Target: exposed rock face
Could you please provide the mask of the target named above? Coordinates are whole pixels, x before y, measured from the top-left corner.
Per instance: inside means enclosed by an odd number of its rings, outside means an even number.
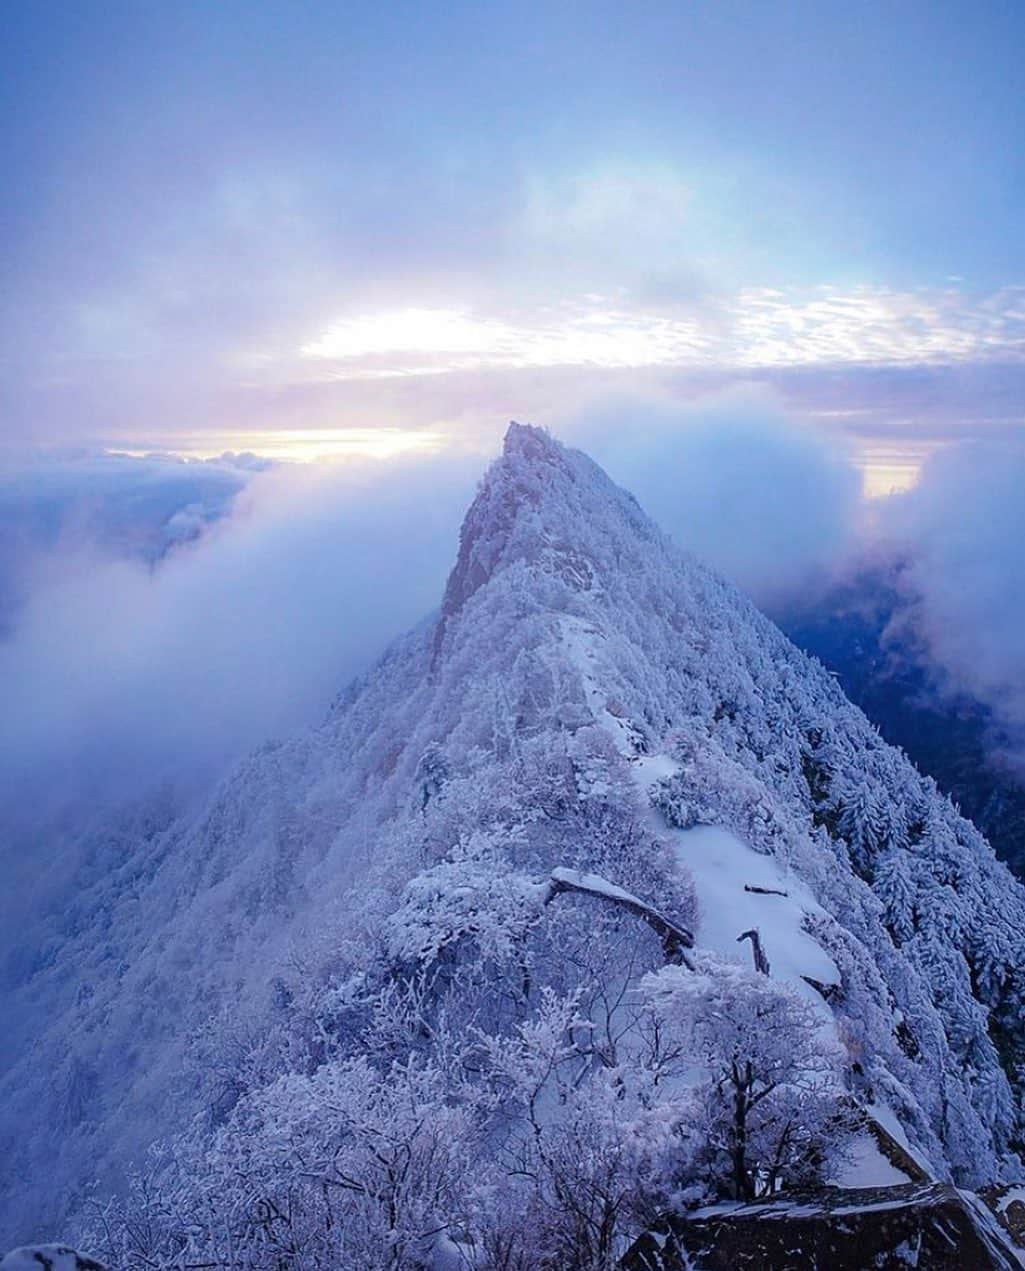
[[[931,1271],[1017,1271],[1021,1265],[992,1218],[975,1197],[945,1184],[910,1185],[899,1187],[855,1190],[823,1189],[810,1194],[745,1206],[725,1205],[696,1211],[692,1217],[669,1219],[663,1228],[640,1239],[623,1261],[624,1271],[780,1271],[864,1271],[868,1268],[928,1267]]]
[[[1025,1253],[1025,1190],[1019,1185],[1001,1185],[981,1190],[980,1195],[987,1205],[993,1212],[1000,1225],[1009,1235],[1014,1244]]]

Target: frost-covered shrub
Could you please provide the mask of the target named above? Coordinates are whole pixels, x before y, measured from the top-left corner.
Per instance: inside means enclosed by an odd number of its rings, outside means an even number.
[[[690,1061],[705,1069],[696,1091],[702,1107],[701,1137],[711,1185],[741,1201],[774,1193],[778,1188],[822,1179],[842,1155],[845,1142],[843,1056],[822,1013],[790,987],[727,961],[705,956],[696,961],[694,970],[671,966],[645,978],[643,988],[649,1003]]]
[[[459,851],[452,858],[415,876],[406,886],[402,904],[387,921],[388,953],[397,963],[433,964],[446,954],[454,955],[459,945],[473,944],[476,955],[499,966],[516,956],[530,927],[538,921],[546,893],[546,882],[511,873],[496,854],[480,846],[477,851]]]
[[[513,1259],[512,1265],[597,1271],[614,1268],[631,1241],[669,1205],[687,1176],[698,1143],[688,1093],[658,1088],[656,1071],[639,1063],[607,1064],[594,1044],[595,1027],[576,998],[545,993],[533,1022],[520,1026],[511,1037],[484,1039],[484,1060],[506,1127],[498,1158],[513,1184],[500,1206],[485,1210],[485,1242]]]
[[[94,1232],[116,1267],[220,1265],[256,1268],[357,1266],[372,1271],[427,1268],[440,1234],[460,1230],[476,1180],[473,1174],[482,1122],[454,1091],[450,1075],[431,1063],[408,1062],[379,1071],[364,1059],[324,1064],[309,1078],[290,1073],[239,1107],[231,1123],[204,1149],[196,1148],[165,1164],[155,1177],[137,1187],[130,1215],[108,1211]]]

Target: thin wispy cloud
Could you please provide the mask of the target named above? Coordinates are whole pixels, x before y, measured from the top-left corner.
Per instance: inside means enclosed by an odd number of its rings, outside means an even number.
[[[791,294],[762,288],[742,293],[734,309],[734,340],[742,366],[775,366],[860,363],[881,365],[915,363],[925,365],[1025,357],[1025,288],[1008,288],[992,295],[974,299],[954,290],[902,292],[861,287],[845,293],[822,285],[810,293]]]
[[[304,358],[331,364],[330,376],[340,378],[370,378],[476,370],[590,365],[609,368],[674,365],[703,358],[705,340],[697,324],[607,306],[602,297],[579,305],[559,304],[520,321],[476,316],[466,311],[443,309],[415,309],[358,316],[341,321],[299,351]]]

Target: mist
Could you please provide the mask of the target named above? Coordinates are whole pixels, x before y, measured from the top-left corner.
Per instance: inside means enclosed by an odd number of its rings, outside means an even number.
[[[46,549],[37,551],[7,638],[0,646],[0,681],[5,685],[5,708],[0,723],[0,762],[5,790],[17,791],[18,806],[55,805],[68,798],[133,799],[160,781],[204,788],[241,754],[271,737],[287,734],[322,717],[333,695],[376,658],[387,644],[437,605],[457,544],[458,527],[480,465],[454,457],[412,462],[355,462],[317,467],[287,466],[256,473],[187,541],[170,544],[157,561],[108,538],[59,535]],[[194,501],[190,499],[167,518],[195,525]],[[146,503],[136,534],[149,542],[152,504]]]
[[[748,592],[760,606],[774,612],[798,596],[820,591],[849,567],[863,531],[864,513],[860,473],[833,438],[827,439],[788,418],[781,404],[770,391],[754,387],[721,393],[684,408],[656,399],[623,399],[586,412],[567,423],[566,432],[604,465],[611,476],[635,495],[644,508],[677,542]]]
[[[1025,444],[977,443],[954,446],[936,453],[926,464],[916,489],[888,501],[880,530],[886,549],[902,561],[906,605],[894,621],[918,638],[937,672],[942,687],[969,694],[988,707],[1009,741],[1008,757],[1025,773]]]
[[[1025,442],[962,441],[939,447],[925,463],[915,488],[868,504],[862,495],[860,473],[836,440],[790,418],[771,391],[750,387],[726,392],[684,408],[654,398],[621,399],[587,411],[567,422],[566,431],[598,460],[680,544],[730,578],[785,627],[794,616],[831,605],[837,596],[850,603],[850,588],[863,589],[865,577],[900,579],[890,626],[894,647],[914,648],[938,703],[963,695],[987,707],[994,719],[993,755],[1025,770]],[[885,598],[864,596],[862,601],[882,603]]]
[[[201,793],[249,749],[319,721],[336,692],[376,660],[388,643],[436,608],[456,553],[458,530],[484,461],[454,448],[429,457],[312,465],[269,465],[251,456],[194,464],[156,455],[141,459],[103,454],[40,456],[6,469],[0,492],[8,568],[0,561],[6,638],[0,641],[0,680],[5,684],[5,710],[0,722],[0,771],[11,797],[4,814],[135,799],[162,783]],[[856,472],[786,419],[772,398],[749,392],[715,398],[683,414],[647,401],[622,401],[555,428],[566,440],[589,450],[678,541],[767,602],[826,577],[849,543],[858,509]]]

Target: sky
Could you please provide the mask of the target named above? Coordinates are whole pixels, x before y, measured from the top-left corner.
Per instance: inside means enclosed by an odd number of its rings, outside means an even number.
[[[616,395],[643,394],[689,406],[739,385],[771,390],[796,422],[851,450],[875,493],[908,484],[936,444],[1020,435],[1025,417],[1025,12],[1015,3],[896,2],[547,4],[161,3],[80,0],[76,5],[8,7],[0,56],[0,164],[7,177],[0,213],[0,421],[11,447],[96,446],[210,457],[228,449],[295,458],[447,448],[489,454],[509,417],[558,426]]]
[[[7,6],[0,57],[0,676],[6,686],[0,760],[14,790],[70,772],[87,785],[157,780],[188,765],[209,775],[259,741],[314,721],[336,689],[438,600],[474,484],[511,418],[541,424],[593,454],[675,536],[773,610],[883,556],[906,562],[907,618],[949,682],[997,709],[1025,765],[1023,490],[1025,474],[1025,8],[1008,2],[733,2],[361,4],[83,0]]]

